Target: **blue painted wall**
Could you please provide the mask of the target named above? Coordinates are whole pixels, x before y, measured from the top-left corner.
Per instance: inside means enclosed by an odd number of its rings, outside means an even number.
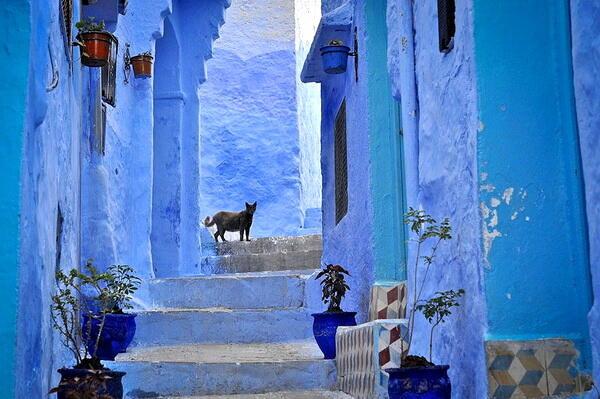
[[[496,3],[476,0],[474,9],[479,111],[478,151],[486,278],[489,329],[488,339],[528,339],[544,337],[567,337],[575,340],[583,351],[583,366],[588,367],[588,329],[586,316],[591,304],[586,228],[573,91],[570,33],[569,4],[567,0],[553,2],[542,8],[535,1],[507,1]]]
[[[589,233],[590,268],[592,276],[594,299],[594,304],[588,316],[594,365],[594,378],[596,382],[600,381],[600,223],[600,204],[598,200],[600,196],[600,167],[597,162],[600,157],[600,140],[598,134],[600,130],[600,115],[597,111],[600,107],[600,43],[597,39],[600,35],[600,26],[597,22],[600,18],[600,4],[583,0],[572,0],[571,4],[572,48],[573,56],[574,84],[581,153],[585,184],[586,205]]]
[[[214,58],[207,63],[208,79],[199,89],[201,116],[201,207],[206,216],[221,210],[242,210],[245,202],[259,201],[251,233],[255,236],[295,235],[303,224],[305,208],[319,206],[320,177],[303,160],[317,159],[319,148],[314,143],[317,137],[308,136],[306,131],[312,124],[298,115],[299,108],[297,91],[296,58],[296,15],[306,12],[301,7],[296,9],[294,0],[268,1],[244,0],[233,3],[227,14],[227,20],[214,47]],[[310,113],[305,100],[302,109]]]
[[[433,1],[388,0],[388,25],[390,29],[388,40],[388,55],[394,94],[403,96],[403,124],[406,143],[411,142],[405,149],[405,170],[410,171],[407,188],[407,196],[415,201],[407,205],[423,208],[439,219],[449,216],[453,229],[453,240],[444,244],[439,250],[436,264],[432,269],[424,294],[425,298],[440,290],[464,288],[467,293],[461,306],[436,334],[434,362],[449,364],[455,398],[484,398],[487,394],[485,355],[483,343],[486,326],[486,307],[480,262],[480,218],[478,208],[477,161],[476,145],[477,133],[477,107],[473,39],[472,1],[456,2],[456,44],[451,53],[443,54],[438,50],[437,4]],[[427,354],[429,324],[419,316],[416,321],[415,353]],[[415,259],[415,246],[408,245],[408,259]],[[412,281],[412,269],[409,262],[408,281]],[[413,22],[412,30],[406,23],[406,18]],[[412,97],[416,90],[416,99]]]
[[[403,215],[407,208],[404,202],[404,187],[403,152],[400,111],[400,105],[392,95],[392,88],[387,67],[387,26],[386,22],[387,0],[374,0],[365,3],[366,55],[367,78],[369,89],[368,102],[369,110],[368,115],[369,131],[370,175],[373,205],[373,224],[377,230],[374,233],[375,277],[378,283],[406,280],[406,261],[405,230],[403,222]]]
[[[0,260],[3,265],[0,275],[0,338],[4,344],[0,350],[1,365],[0,370],[0,390],[7,397],[13,397],[15,377],[14,370],[15,361],[16,325],[19,237],[19,207],[23,136],[25,124],[28,75],[30,29],[30,6],[28,2],[10,2],[0,5],[0,34],[7,39],[0,50],[0,91],[2,95],[0,99],[0,127],[1,150],[0,163],[0,177],[3,183],[2,193],[0,197],[0,223],[2,227],[0,231]]]
[[[79,263],[80,234],[79,191],[79,152],[81,144],[82,119],[82,69],[79,62],[79,51],[75,49],[71,58],[66,55],[73,49],[64,37],[58,4],[38,0],[30,2],[31,35],[27,47],[30,55],[26,69],[28,80],[26,107],[27,113],[24,125],[23,156],[21,180],[21,218],[18,329],[16,349],[16,383],[15,397],[44,397],[57,378],[55,369],[72,362],[60,344],[58,337],[52,330],[50,320],[50,296],[55,283],[54,275],[57,267],[71,268]],[[59,205],[64,219],[60,240],[61,256],[57,260],[57,215]],[[74,14],[78,16],[79,8],[75,2]]]

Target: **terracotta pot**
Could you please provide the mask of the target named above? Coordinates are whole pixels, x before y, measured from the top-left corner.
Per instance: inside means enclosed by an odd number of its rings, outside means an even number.
[[[140,54],[133,57],[132,56],[130,60],[133,67],[135,78],[147,78],[152,77],[152,71],[153,57],[150,55],[144,55]]]
[[[85,32],[83,33],[79,33],[78,38],[84,45],[81,49],[81,61],[83,65],[91,67],[102,67],[107,65],[109,58],[113,41],[112,35],[108,32]]]

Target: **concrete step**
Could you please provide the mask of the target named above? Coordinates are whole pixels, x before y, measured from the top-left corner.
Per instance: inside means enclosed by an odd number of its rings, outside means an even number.
[[[214,345],[196,345],[157,347],[134,350],[130,353],[120,355],[114,363],[107,363],[109,367],[128,373],[124,380],[126,398],[143,398],[152,397],[251,394],[259,394],[282,391],[327,390],[334,389],[336,382],[335,362],[331,360],[323,360],[320,352],[314,341],[299,341],[284,344]]]
[[[216,248],[216,255],[231,255],[260,254],[286,252],[307,251],[322,251],[322,240],[321,235],[307,235],[305,236],[279,237],[270,237],[254,239],[248,242],[233,241],[225,242],[219,242]]]
[[[213,275],[209,276],[154,279],[149,282],[150,297],[154,307],[163,308],[203,308],[220,307],[233,309],[238,308],[264,309],[271,308],[296,308],[303,307],[305,282],[314,270],[297,271],[245,273]]]
[[[241,309],[235,310],[220,308],[208,308],[206,309],[161,309],[139,312],[136,320],[137,328],[134,345],[141,346],[174,345],[193,343],[248,343],[281,342],[306,339],[312,336],[312,317],[304,308],[250,309]]]
[[[243,394],[233,395],[214,395],[206,396],[164,397],[160,399],[353,399],[352,397],[342,392],[336,391],[282,391],[280,392],[274,392],[262,394],[251,394],[247,395]]]
[[[202,272],[213,274],[258,272],[271,271],[298,270],[315,269],[320,267],[322,250],[307,250],[305,251],[249,254],[231,255],[209,256],[203,259],[202,268]]]

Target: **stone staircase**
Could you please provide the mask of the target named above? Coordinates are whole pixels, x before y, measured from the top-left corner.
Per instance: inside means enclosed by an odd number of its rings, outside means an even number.
[[[124,383],[126,398],[223,398],[308,399],[343,398],[348,396],[332,391],[336,384],[335,361],[324,360],[312,337],[312,318],[305,304],[305,286],[308,279],[319,265],[321,254],[321,236],[299,237],[258,239],[250,242],[220,243],[217,247],[217,255],[210,257],[218,274],[208,276],[155,279],[148,284],[153,309],[138,313],[136,338],[133,346],[128,353],[120,355],[112,368],[128,372]]]

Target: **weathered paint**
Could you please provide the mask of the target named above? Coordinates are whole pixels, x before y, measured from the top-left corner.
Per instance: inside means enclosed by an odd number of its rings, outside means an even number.
[[[17,295],[19,240],[19,207],[23,138],[25,123],[28,82],[29,45],[31,32],[30,23],[30,6],[28,2],[8,2],[0,5],[0,32],[5,41],[0,52],[0,91],[2,95],[0,99],[0,118],[2,149],[0,160],[0,175],[3,185],[0,200],[0,219],[2,228],[0,232],[0,260],[3,266],[0,272],[0,338],[3,343],[0,353],[1,362],[0,369],[0,390],[7,397],[14,397],[14,378]]]
[[[487,393],[485,358],[483,342],[486,326],[486,308],[480,264],[480,243],[479,216],[477,194],[477,166],[476,149],[477,119],[472,10],[472,1],[457,2],[455,48],[448,54],[439,53],[438,34],[436,27],[437,5],[435,1],[415,2],[400,0],[389,0],[388,27],[397,26],[407,17],[407,7],[412,3],[413,30],[396,30],[389,33],[399,35],[389,39],[390,48],[390,64],[405,65],[404,69],[393,72],[394,93],[407,93],[409,97],[414,83],[417,88],[417,109],[405,109],[403,121],[407,139],[415,123],[417,136],[413,137],[406,153],[406,171],[410,170],[410,196],[417,199],[417,203],[406,204],[424,209],[437,218],[449,217],[453,228],[453,239],[441,246],[424,292],[425,298],[440,290],[464,288],[467,293],[460,307],[436,333],[433,362],[451,365],[450,374],[453,384],[453,398],[485,398]],[[419,354],[427,354],[429,324],[419,316],[415,327],[417,332],[413,350]],[[409,255],[408,282],[413,281],[412,264],[415,257],[415,245],[408,244]],[[410,41],[414,43],[414,67],[415,81],[410,75]],[[418,187],[414,187],[414,178],[418,179]],[[409,283],[409,296],[414,288]]]
[[[221,210],[237,211],[244,209],[244,202],[258,202],[251,233],[254,237],[296,234],[303,223],[304,210],[308,207],[318,207],[320,180],[314,165],[308,168],[307,163],[317,159],[319,148],[316,144],[319,132],[315,130],[314,103],[311,106],[309,88],[303,88],[303,93],[297,93],[296,62],[296,18],[302,23],[299,11],[307,13],[309,20],[315,16],[296,8],[293,0],[268,2],[252,0],[244,0],[233,3],[227,14],[227,21],[214,47],[214,57],[207,65],[210,78],[199,90],[202,127],[201,140],[201,208],[205,215],[211,215]],[[299,118],[299,110],[308,113]],[[298,100],[308,96],[300,105]]]
[[[585,183],[586,205],[589,233],[590,267],[594,293],[594,304],[588,316],[594,365],[594,378],[596,382],[600,381],[600,204],[598,200],[600,196],[600,168],[598,164],[600,157],[600,142],[598,134],[600,130],[600,116],[597,111],[600,107],[600,43],[597,39],[600,35],[600,26],[597,22],[600,18],[600,4],[583,0],[571,0],[571,30],[573,54],[574,84],[581,153]]]
[[[552,2],[541,8],[535,2],[505,1],[500,3],[474,0],[474,13],[479,111],[478,156],[482,188],[480,192],[489,330],[488,339],[528,339],[548,337],[563,337],[575,340],[582,351],[582,368],[589,368],[588,330],[586,316],[591,304],[591,297],[586,230],[574,103],[570,38],[569,5],[567,0]]]

